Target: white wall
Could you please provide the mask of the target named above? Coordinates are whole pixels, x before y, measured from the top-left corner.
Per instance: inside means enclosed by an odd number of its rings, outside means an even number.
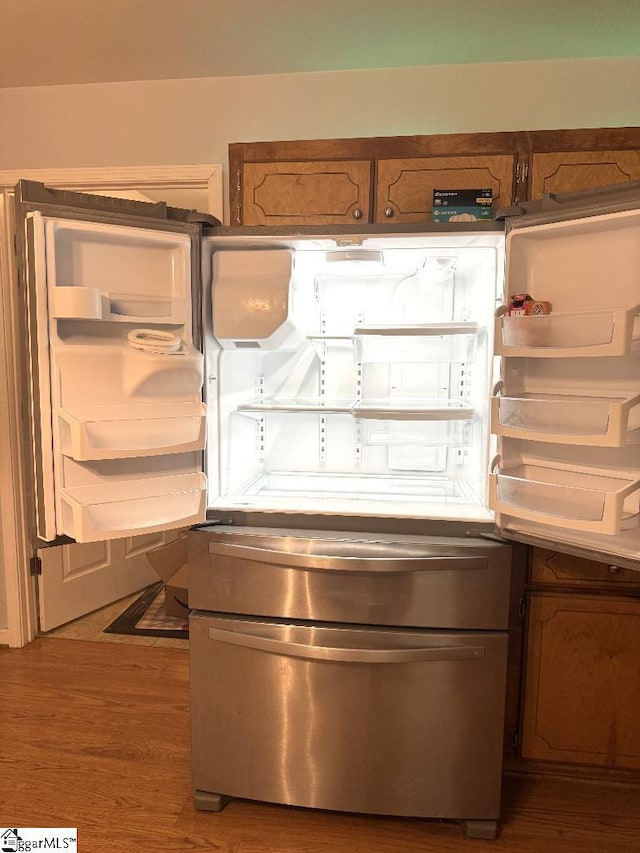
[[[0,112],[3,130],[0,134],[0,169],[20,168],[211,163],[226,163],[229,142],[365,136],[383,136],[505,130],[640,125],[640,57],[619,59],[475,64],[376,70],[43,87],[0,90]]]

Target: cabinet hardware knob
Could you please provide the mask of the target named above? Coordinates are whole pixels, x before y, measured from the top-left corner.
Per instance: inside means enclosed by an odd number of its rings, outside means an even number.
[[[384,208],[384,216],[390,218],[394,216],[394,212],[393,208],[389,207]]]
[[[617,574],[621,572],[621,567],[614,565],[610,565],[609,568],[610,573],[615,574]]]
[[[361,209],[357,208],[356,207],[353,211],[353,218],[358,219],[362,218],[363,214]]]

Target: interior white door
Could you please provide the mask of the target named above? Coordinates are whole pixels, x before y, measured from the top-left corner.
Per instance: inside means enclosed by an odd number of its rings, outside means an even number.
[[[145,535],[129,538],[90,543],[76,543],[39,549],[40,571],[38,578],[39,625],[41,631],[45,632],[110,604],[143,588],[159,579],[146,557],[148,551],[174,538],[178,534],[171,532]]]

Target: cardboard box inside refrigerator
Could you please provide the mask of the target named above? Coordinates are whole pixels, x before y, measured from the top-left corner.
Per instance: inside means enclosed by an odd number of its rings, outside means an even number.
[[[184,535],[147,553],[148,560],[158,575],[165,582],[165,611],[167,615],[186,619],[189,614],[188,591],[187,537]]]

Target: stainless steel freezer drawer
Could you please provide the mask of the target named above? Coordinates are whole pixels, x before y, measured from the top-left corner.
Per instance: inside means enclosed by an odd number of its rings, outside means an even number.
[[[508,622],[511,550],[509,545],[478,539],[381,535],[332,531],[279,530],[244,527],[219,527],[191,532],[189,539],[190,606],[194,609],[255,616],[396,626],[497,630],[506,629]]]
[[[193,760],[193,778],[196,791],[324,809],[413,816],[495,820],[499,815],[503,717],[507,646],[507,634],[312,626],[217,617],[195,612],[190,618]]]

